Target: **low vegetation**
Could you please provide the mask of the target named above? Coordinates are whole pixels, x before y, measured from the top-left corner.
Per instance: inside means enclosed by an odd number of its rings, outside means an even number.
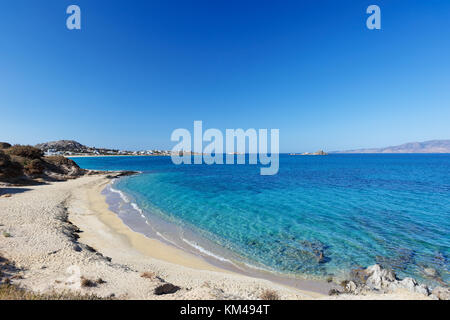
[[[111,298],[105,298],[92,294],[84,294],[80,292],[67,291],[59,292],[53,292],[42,294],[29,291],[12,284],[0,284],[0,300],[111,300]]]
[[[280,298],[277,292],[269,289],[265,289],[260,295],[260,299],[263,300],[279,300]]]
[[[156,273],[150,272],[143,272],[141,275],[142,278],[150,279],[154,279],[156,275],[154,274]]]
[[[4,142],[0,142],[0,182],[5,182],[15,184],[27,184],[39,182],[43,180],[64,180],[82,175],[86,172],[78,166],[73,160],[60,156],[44,157],[43,150],[30,146],[16,145],[12,146],[8,143]]]
[[[179,290],[182,289],[178,286],[174,285],[170,283],[164,283],[166,284],[159,285],[159,286],[155,288],[154,293],[156,295],[160,295],[171,294],[175,293]]]
[[[96,282],[84,277],[81,277],[81,285],[83,288],[94,287],[98,284]]]
[[[1,256],[0,257],[0,300],[111,300],[111,298],[105,298],[92,294],[85,294],[80,292],[70,291],[64,291],[60,292],[54,291],[46,293],[38,293],[22,288],[16,284],[12,284],[13,280],[23,279],[22,275],[18,273],[20,270],[16,268],[15,264],[9,260]]]
[[[39,159],[43,157],[44,153],[39,149],[31,146],[25,145],[15,145],[3,150],[5,150],[6,154],[18,156],[29,159]]]

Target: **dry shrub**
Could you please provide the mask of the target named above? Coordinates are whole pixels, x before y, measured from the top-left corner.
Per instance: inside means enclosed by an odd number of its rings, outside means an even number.
[[[23,174],[22,171],[22,166],[18,163],[14,162],[10,155],[7,154],[0,150],[0,179],[3,178],[10,178],[20,176]]]
[[[7,149],[11,147],[11,144],[4,142],[0,142],[0,149]]]
[[[153,272],[143,272],[141,275],[142,278],[151,279],[155,278],[156,274]]]
[[[111,300],[111,298],[105,298],[92,294],[83,294],[79,292],[67,291],[60,292],[56,292],[56,291],[44,294],[31,292],[19,287],[15,285],[8,284],[0,285],[0,300]]]
[[[97,284],[93,281],[87,278],[83,277],[81,277],[81,286],[85,288],[91,287],[95,287],[96,285]]]
[[[155,288],[154,293],[155,295],[159,295],[172,294],[176,292],[181,289],[181,288],[177,286],[170,283],[166,283],[164,284],[159,286]]]
[[[44,164],[43,163],[40,159],[33,159],[33,160],[27,163],[24,167],[24,172],[28,175],[38,175],[43,173],[45,168]]]
[[[70,159],[63,156],[47,156],[49,157],[45,157],[45,160],[50,163],[59,166],[63,166],[61,165],[70,166],[79,167],[76,163],[76,162]]]
[[[0,167],[5,166],[9,164],[11,160],[9,155],[5,154],[4,152],[0,150]]]
[[[278,293],[275,291],[268,289],[266,289],[261,293],[260,298],[262,300],[278,300],[280,299]]]
[[[8,154],[13,155],[24,157],[30,159],[40,159],[43,155],[43,151],[37,148],[27,145],[15,145],[5,150]]]

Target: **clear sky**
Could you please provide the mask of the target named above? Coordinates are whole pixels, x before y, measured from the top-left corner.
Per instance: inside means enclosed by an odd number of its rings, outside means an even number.
[[[280,152],[348,149],[362,147],[379,147],[413,141],[450,138],[450,0],[370,0],[311,1],[179,0],[144,1],[58,0],[33,1],[25,0],[0,0],[0,141],[25,144],[33,144],[50,140],[73,139],[90,146],[132,149],[156,148],[171,149],[175,143],[170,141],[170,133],[177,128],[192,128],[194,120],[203,120],[204,128],[280,128]],[[66,8],[73,3],[81,7],[82,30],[71,31],[66,28]],[[382,30],[367,30],[365,9],[373,3],[381,7]]]

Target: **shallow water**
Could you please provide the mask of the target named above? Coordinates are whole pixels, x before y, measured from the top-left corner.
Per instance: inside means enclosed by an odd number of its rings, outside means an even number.
[[[259,165],[173,165],[169,157],[98,157],[73,159],[83,168],[102,170],[134,170],[144,172],[139,175],[121,178],[114,183],[113,190],[122,191],[129,205],[119,197],[109,204],[117,211],[121,206],[123,216],[127,210],[142,210],[142,221],[132,220],[137,229],[140,223],[154,228],[154,233],[158,233],[158,226],[162,227],[160,235],[166,235],[168,241],[176,241],[174,234],[194,250],[203,250],[219,259],[235,260],[260,268],[288,274],[322,277],[341,274],[356,266],[366,266],[377,262],[394,269],[401,277],[412,276],[430,284],[436,284],[436,280],[425,278],[423,268],[430,267],[436,269],[444,282],[449,283],[450,225],[450,155],[333,155],[321,157],[280,155],[280,174],[273,176],[259,176]]]

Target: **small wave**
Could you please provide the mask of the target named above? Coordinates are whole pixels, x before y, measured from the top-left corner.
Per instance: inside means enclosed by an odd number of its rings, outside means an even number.
[[[143,212],[142,210],[136,203],[132,202],[131,205],[133,208],[134,209],[140,213],[141,217],[145,218],[144,214],[143,216]]]
[[[195,243],[189,241],[184,238],[182,238],[183,241],[189,245],[202,253],[212,257],[223,262],[226,262],[231,264],[237,267],[237,265],[232,262],[232,261],[221,256],[219,256],[209,251]]]
[[[115,189],[111,187],[109,188],[111,192],[119,194],[123,201],[127,203],[129,203],[130,202],[128,198],[126,197],[124,193],[119,190]]]
[[[266,268],[260,267],[244,262],[242,262],[246,267],[251,269],[267,272],[272,272],[274,271]]]

